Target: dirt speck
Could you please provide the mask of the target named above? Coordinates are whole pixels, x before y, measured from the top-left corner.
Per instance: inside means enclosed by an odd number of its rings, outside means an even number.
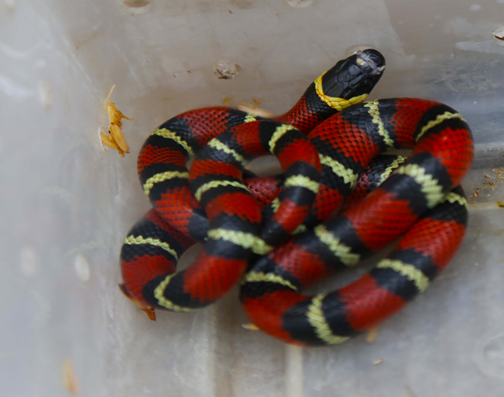
[[[217,62],[214,68],[214,74],[216,74],[217,78],[220,79],[232,79],[238,74],[241,69],[241,66],[237,64],[228,61],[222,60]]]
[[[144,7],[150,4],[150,2],[146,0],[124,0],[123,2],[126,6],[131,7],[139,8],[140,7]]]
[[[234,5],[239,8],[242,9],[250,9],[250,8],[254,7],[254,1],[250,0],[230,0],[230,4]]]

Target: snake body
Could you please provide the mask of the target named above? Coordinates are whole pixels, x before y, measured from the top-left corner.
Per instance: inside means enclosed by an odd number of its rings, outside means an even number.
[[[433,101],[399,98],[361,103],[380,78],[384,67],[383,57],[376,50],[367,50],[341,61],[313,82],[290,112],[270,120],[225,107],[198,109],[181,114],[165,122],[149,136],[138,157],[138,173],[145,192],[154,207],[129,232],[121,251],[122,291],[153,319],[155,308],[177,311],[189,311],[214,303],[244,275],[240,296],[247,315],[258,328],[288,343],[315,345],[339,343],[389,317],[425,288],[450,260],[464,236],[467,214],[465,197],[458,185],[469,169],[473,153],[471,132],[462,116],[448,106]],[[362,279],[334,293],[305,296],[300,291],[331,274],[354,264],[396,240],[401,236],[402,240],[393,252]],[[283,177],[256,177],[244,169],[247,160],[267,153],[277,156],[284,172]],[[196,241],[203,242],[205,247],[192,265],[182,272],[176,272],[176,264],[181,254]],[[391,149],[413,149],[408,159],[387,157],[371,162],[380,153]],[[187,158],[196,156],[190,171],[186,167]],[[331,216],[344,205],[346,210],[336,218]]]
[[[470,130],[462,116],[447,106],[433,101],[400,98],[375,101],[354,106],[333,116],[310,133],[310,141],[321,139],[336,150],[334,160],[341,162],[355,162],[363,166],[380,151],[395,148],[412,148],[412,154],[383,183],[338,216],[294,238],[254,263],[244,279],[241,291],[241,299],[248,316],[259,329],[286,342],[304,345],[318,345],[338,343],[375,325],[394,313],[427,287],[432,279],[445,267],[461,243],[465,230],[467,215],[466,200],[458,184],[468,171],[473,158],[473,144]],[[352,266],[404,235],[398,247],[371,272],[356,282],[336,292],[311,297],[302,295],[300,291],[335,272]]]
[[[381,77],[385,62],[381,54],[374,50],[367,50],[341,61],[317,78],[290,111],[272,120],[266,120],[238,110],[224,107],[215,107],[192,110],[173,117],[151,133],[140,151],[137,166],[140,181],[155,210],[171,227],[194,240],[205,243],[205,249],[199,257],[186,271],[173,274],[173,267],[180,256],[175,249],[167,250],[162,240],[155,238],[155,244],[144,243],[148,237],[139,233],[149,222],[149,217],[140,220],[129,233],[121,250],[122,292],[152,317],[154,308],[187,311],[210,304],[225,293],[243,273],[248,260],[253,253],[266,253],[270,247],[285,239],[296,228],[306,215],[318,186],[319,177],[313,174],[314,169],[320,171],[320,161],[312,145],[303,135],[315,125],[342,109],[364,100]],[[246,194],[240,179],[241,170],[228,170],[218,175],[210,170],[206,175],[193,174],[192,185],[199,189],[206,184],[208,188],[200,198],[210,197],[212,213],[224,216],[225,209],[229,212],[227,221],[217,220],[211,226],[204,210],[191,190],[189,173],[185,162],[200,152],[208,143],[213,142],[213,155],[229,155],[233,162],[254,154],[254,149],[238,154],[235,149],[258,137],[263,145],[261,153],[266,148],[277,155],[281,163],[292,166],[292,179],[285,179],[283,198],[269,204],[268,228],[260,236],[257,228],[262,221],[257,206],[250,201],[222,203],[225,193]],[[298,158],[303,150],[310,150],[314,157],[311,171],[299,170]],[[164,271],[149,262],[145,250],[153,250],[153,257],[166,256],[167,265]],[[257,193],[256,198],[265,192],[254,187],[268,185],[268,178],[255,178],[245,184]],[[235,222],[240,210],[242,215],[248,215],[257,230],[252,230],[250,224],[226,226],[221,225]],[[235,136],[235,143],[223,144],[213,138],[221,136]],[[239,256],[223,255],[228,247]],[[215,209],[215,203],[221,194],[219,208]],[[225,208],[230,203],[237,208]],[[220,159],[213,158],[214,166]]]

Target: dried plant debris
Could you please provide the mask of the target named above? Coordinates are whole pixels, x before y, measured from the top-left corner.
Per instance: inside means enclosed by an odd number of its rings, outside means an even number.
[[[246,323],[248,324],[242,324],[242,327],[247,330],[254,331],[258,331],[259,329],[256,325],[251,323]]]
[[[240,102],[237,107],[238,109],[256,116],[262,116],[260,117],[270,118],[274,117],[274,114],[266,110],[259,108],[255,103],[254,105],[249,103],[244,102]]]
[[[376,326],[369,329],[366,335],[366,342],[371,343],[373,343],[375,340],[378,334],[378,326]]]
[[[78,386],[77,378],[74,370],[73,363],[71,360],[65,360],[63,366],[63,382],[65,387],[70,393],[74,394],[78,394],[79,391]]]
[[[150,4],[150,2],[146,0],[124,0],[123,2],[126,6],[131,7],[139,8],[140,7],[144,7]]]
[[[224,60],[222,60],[217,62],[214,68],[214,72],[216,75],[218,79],[232,79],[238,74],[241,69],[241,66]]]
[[[133,120],[133,119],[126,116],[122,113],[110,99],[112,93],[115,87],[115,84],[111,89],[104,104],[103,110],[108,113],[109,123],[109,135],[100,132],[100,136],[102,144],[113,149],[117,150],[120,156],[124,157],[125,153],[129,153],[129,149],[124,136],[121,130],[122,124],[122,119]]]
[[[492,170],[492,174],[485,174],[482,176],[486,179],[492,179],[494,180],[489,180],[482,183],[481,187],[477,187],[473,189],[473,193],[470,198],[470,203],[474,203],[476,198],[480,198],[482,197],[486,199],[490,197],[492,192],[498,190],[502,184],[504,177],[504,169],[498,167],[493,169]]]

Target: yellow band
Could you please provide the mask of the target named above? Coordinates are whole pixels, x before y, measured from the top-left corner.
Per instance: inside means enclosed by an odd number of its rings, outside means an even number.
[[[372,121],[377,127],[379,135],[384,139],[384,141],[388,148],[394,148],[394,141],[390,137],[389,133],[386,129],[380,115],[379,108],[379,100],[374,100],[376,101],[371,101],[364,104],[364,107],[369,108],[368,114],[372,117]]]
[[[252,271],[247,273],[242,283],[243,284],[250,282],[267,282],[279,284],[290,288],[295,291],[298,291],[297,287],[293,285],[290,281],[286,280],[280,276],[270,273],[258,272]]]
[[[271,153],[274,154],[274,151],[278,140],[289,131],[294,130],[296,130],[296,128],[290,125],[284,124],[278,127],[277,127],[271,138],[269,142],[269,148]]]
[[[360,255],[351,252],[351,248],[342,243],[338,238],[334,236],[331,232],[327,230],[323,224],[321,224],[314,228],[315,234],[320,240],[323,243],[329,248],[334,255],[340,259],[342,263],[348,266],[356,265],[360,259]]]
[[[246,249],[252,249],[254,253],[264,255],[268,253],[273,250],[273,247],[265,243],[265,241],[258,237],[250,233],[239,231],[227,229],[219,228],[209,230],[208,234],[208,238],[215,240],[219,240],[221,239],[242,247]]]
[[[333,334],[331,329],[323,312],[322,307],[322,302],[326,295],[327,294],[318,294],[312,298],[311,303],[308,307],[307,313],[307,317],[308,321],[313,328],[317,336],[323,341],[327,344],[338,344],[347,341],[351,337],[344,337]]]
[[[172,255],[178,260],[178,256],[176,251],[171,248],[168,244],[158,239],[149,238],[145,239],[143,236],[139,236],[135,237],[130,235],[124,240],[124,244],[131,245],[151,245],[159,247],[170,253]]]
[[[246,162],[246,161],[243,156],[242,156],[237,152],[234,150],[230,148],[225,144],[218,140],[219,139],[213,138],[207,145],[215,149],[232,155],[236,161],[245,166]]]
[[[189,312],[195,310],[195,309],[188,308],[177,305],[172,302],[164,297],[164,292],[171,280],[176,274],[176,273],[167,276],[154,290],[154,297],[158,300],[158,304],[166,309],[178,312]]]
[[[225,180],[223,181],[212,181],[205,184],[199,187],[196,191],[194,195],[197,200],[200,201],[201,199],[202,194],[212,189],[223,186],[230,186],[242,189],[248,191],[247,187],[242,183],[241,182]]]
[[[416,183],[421,186],[421,190],[425,195],[427,202],[428,208],[432,208],[439,203],[442,199],[444,195],[442,191],[443,187],[438,184],[438,180],[433,178],[432,175],[427,173],[426,170],[417,164],[408,164],[399,167],[395,172],[397,174],[403,174],[408,175],[414,179]]]
[[[465,122],[466,120],[458,113],[452,113],[448,111],[446,111],[446,112],[442,114],[437,116],[435,120],[431,120],[428,124],[423,127],[415,139],[416,142],[430,129],[438,125],[444,121],[447,120],[451,119],[455,119],[457,118]]]
[[[340,111],[346,108],[351,106],[363,102],[367,98],[368,94],[359,95],[348,100],[342,98],[336,97],[331,97],[325,94],[323,89],[322,80],[326,72],[321,75],[314,81],[316,92],[321,100],[331,107],[338,111]]]
[[[427,276],[426,276],[418,269],[414,266],[410,264],[405,263],[399,260],[384,259],[378,263],[377,268],[390,268],[406,277],[415,284],[418,290],[422,293],[429,286],[430,282]]]
[[[288,188],[289,187],[302,187],[307,189],[311,191],[316,194],[318,192],[319,186],[319,182],[314,181],[307,177],[303,175],[294,175],[287,178],[284,183],[284,189]]]
[[[175,178],[188,179],[190,173],[186,172],[172,171],[161,173],[155,175],[147,180],[143,187],[144,187],[144,192],[146,196],[149,196],[151,190],[154,184]]]
[[[176,134],[176,132],[171,131],[167,129],[156,129],[150,134],[152,135],[156,135],[164,138],[173,140],[182,146],[187,152],[190,156],[194,156],[195,154],[189,144]]]

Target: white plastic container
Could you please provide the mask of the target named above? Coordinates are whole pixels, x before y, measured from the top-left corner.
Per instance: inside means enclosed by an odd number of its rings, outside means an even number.
[[[0,0],[0,215],[2,231],[0,235],[0,392],[2,396],[67,396],[72,390],[82,396],[271,397],[379,396],[436,397],[502,396],[504,392],[504,210],[495,202],[504,201],[503,78],[504,50],[499,39],[504,22],[504,0],[458,1],[370,0],[337,1],[331,0],[86,0]],[[433,286],[395,317],[383,324],[372,344],[362,336],[340,346],[312,349],[291,348],[262,334],[242,328],[246,321],[235,290],[211,308],[189,314],[160,313],[154,323],[120,294],[118,255],[124,235],[149,206],[136,178],[136,155],[147,134],[163,121],[183,111],[207,105],[259,101],[261,107],[278,114],[291,107],[312,80],[358,46],[372,46],[387,57],[387,71],[371,98],[402,96],[426,97],[442,101],[460,111],[472,127],[476,144],[476,161],[464,185],[470,200],[470,224],[465,243],[455,259]],[[114,151],[103,152],[97,131],[107,129],[107,117],[101,106],[113,83],[117,85],[112,98],[122,112],[135,119],[123,126],[132,153],[122,160]],[[215,67],[237,69],[234,79],[219,79]],[[332,288],[342,282],[334,279],[321,288]],[[345,279],[354,278],[363,273],[362,268]]]

